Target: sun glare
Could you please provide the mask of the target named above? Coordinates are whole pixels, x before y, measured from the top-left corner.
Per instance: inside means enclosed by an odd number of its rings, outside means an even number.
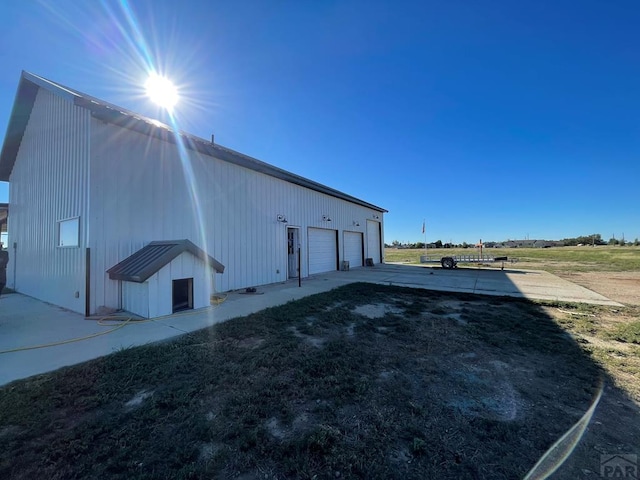
[[[152,101],[171,112],[178,101],[178,93],[176,88],[170,80],[153,72],[149,77],[145,84],[146,93]]]

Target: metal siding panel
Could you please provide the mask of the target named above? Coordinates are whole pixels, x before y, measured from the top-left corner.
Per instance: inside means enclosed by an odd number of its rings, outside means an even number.
[[[27,125],[10,179],[10,195],[11,213],[8,219],[9,247],[16,241],[17,251],[10,249],[10,262],[8,272],[9,285],[18,291],[84,314],[85,282],[86,212],[85,205],[87,189],[89,149],[89,112],[40,88],[37,94],[33,109]],[[72,217],[79,217],[79,248],[57,248],[57,221]]]
[[[122,282],[122,288],[123,304],[122,308],[126,311],[130,312],[145,318],[149,318],[149,283],[147,282],[142,283]]]
[[[92,119],[91,217],[91,246],[95,248],[94,281],[99,292],[95,305],[116,305],[117,290],[106,277],[105,271],[151,241],[180,238],[188,238],[227,267],[224,274],[216,276],[216,290],[224,291],[286,280],[287,267],[286,244],[286,225],[276,221],[276,214],[286,215],[289,226],[297,226],[304,232],[310,227],[339,230],[339,252],[343,251],[343,230],[365,230],[365,219],[378,212],[226,162],[189,151],[187,160],[193,168],[193,182],[184,176],[181,161],[174,145]],[[195,187],[203,216],[204,237],[194,213],[190,187]],[[301,235],[302,259],[308,259],[307,235]],[[303,260],[301,271],[303,277],[308,275],[308,262]],[[322,221],[322,214],[332,217],[330,225]],[[353,221],[359,221],[362,227],[353,227]]]
[[[158,300],[165,298],[171,299],[172,292],[170,287],[160,281],[159,272],[148,279],[149,289],[149,318],[153,318],[161,316],[161,312],[163,307]]]
[[[172,314],[172,286],[171,263],[160,270],[156,276],[156,287],[157,297],[150,297],[150,305],[152,305],[152,309],[155,309],[156,316],[163,316]]]

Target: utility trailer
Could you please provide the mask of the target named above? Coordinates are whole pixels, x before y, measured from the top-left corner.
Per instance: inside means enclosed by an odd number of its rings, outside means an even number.
[[[506,256],[495,257],[486,255],[461,255],[445,256],[441,257],[437,256],[421,255],[420,259],[420,263],[441,263],[442,268],[449,269],[457,268],[457,263],[476,263],[480,264],[485,263],[489,263],[502,262],[501,270],[504,270],[504,266],[506,262],[514,263],[518,261],[515,257],[510,259]]]

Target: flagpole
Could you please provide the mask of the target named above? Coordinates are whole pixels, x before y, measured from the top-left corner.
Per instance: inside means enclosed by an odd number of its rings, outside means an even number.
[[[423,231],[425,242],[424,240],[425,252],[425,257],[427,254],[427,250],[426,233],[426,218],[424,218],[423,221]]]

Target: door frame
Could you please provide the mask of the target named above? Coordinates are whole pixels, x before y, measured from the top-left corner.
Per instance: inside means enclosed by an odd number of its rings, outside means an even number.
[[[286,242],[287,246],[286,265],[287,279],[295,279],[302,275],[300,262],[301,256],[299,256],[296,248],[301,249],[301,242],[300,227],[294,226],[287,226],[286,231]],[[294,265],[298,268],[296,274],[292,276],[291,261],[293,256]],[[290,246],[289,233],[293,234],[293,245]]]

